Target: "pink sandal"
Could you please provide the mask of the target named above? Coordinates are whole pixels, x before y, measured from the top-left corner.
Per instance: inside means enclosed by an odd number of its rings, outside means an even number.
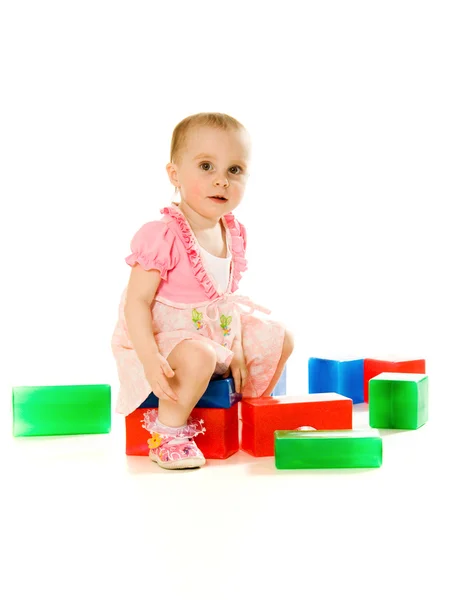
[[[150,459],[155,462],[161,467],[167,469],[186,469],[200,467],[206,463],[205,458],[193,439],[193,438],[207,430],[203,426],[203,420],[189,418],[185,426],[176,429],[176,433],[173,432],[175,428],[167,427],[160,423],[156,423],[157,419],[157,410],[153,409],[144,414],[144,422],[143,427],[151,433],[151,437],[148,441]]]

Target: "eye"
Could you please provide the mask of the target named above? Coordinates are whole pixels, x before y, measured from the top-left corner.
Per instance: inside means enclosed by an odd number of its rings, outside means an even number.
[[[241,167],[237,166],[234,166],[230,168],[230,172],[233,169],[239,169],[240,172],[242,172],[242,171]],[[233,174],[239,174],[235,172],[234,172]]]
[[[208,171],[212,169],[207,168],[209,169],[206,169],[202,168],[206,165],[212,167],[211,163],[207,162],[204,162],[200,164],[200,168],[205,171]]]

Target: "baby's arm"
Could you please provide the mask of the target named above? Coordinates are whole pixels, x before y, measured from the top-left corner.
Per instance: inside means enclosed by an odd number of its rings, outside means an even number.
[[[144,368],[145,375],[151,386],[152,391],[160,398],[177,402],[179,398],[167,381],[167,377],[173,377],[174,373],[166,359],[160,353],[154,337],[152,324],[151,307],[161,280],[160,271],[154,269],[146,270],[136,264],[132,269],[128,285],[127,297],[124,309],[125,317],[130,338],[137,355]]]
[[[154,338],[150,308],[152,304],[161,280],[161,276],[159,271],[155,269],[147,271],[137,264],[132,268],[128,284],[126,304],[124,308],[125,318],[131,341],[139,359],[145,368],[149,363],[150,359],[159,351]]]

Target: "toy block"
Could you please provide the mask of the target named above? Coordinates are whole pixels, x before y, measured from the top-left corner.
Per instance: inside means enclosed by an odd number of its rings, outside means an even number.
[[[195,441],[207,459],[225,459],[238,451],[239,447],[238,424],[238,404],[234,404],[229,408],[194,408],[190,416],[196,419],[203,419],[206,432],[195,437]],[[139,408],[125,417],[126,433],[126,454],[130,456],[149,456],[148,440],[150,436],[148,431],[143,427],[144,421],[144,414],[149,410],[146,408]]]
[[[275,441],[275,464],[277,469],[324,469],[347,468],[373,468],[380,467],[382,463],[382,440],[379,433],[374,430],[350,430],[346,431],[275,431],[274,435]]]
[[[394,373],[426,374],[426,366],[425,359],[403,360],[383,360],[371,358],[366,358],[364,361],[364,401],[369,403],[369,380],[382,373],[389,372]]]
[[[304,426],[308,426],[318,430],[337,429],[352,429],[352,400],[336,393],[324,393],[322,394],[310,394],[302,396],[291,396],[248,398],[244,398],[240,404],[242,424],[241,435],[241,448],[246,452],[254,456],[274,456],[274,431],[279,430],[293,430]]]
[[[34,386],[14,387],[12,393],[13,417],[13,433],[14,437],[89,434],[109,433],[111,428],[111,387],[107,385],[71,385],[67,386]]]
[[[286,367],[286,366],[285,366],[279,380],[278,381],[272,393],[271,392],[271,396],[277,396],[286,395],[287,372]]]
[[[233,404],[241,399],[242,395],[235,392],[235,387],[233,377],[211,380],[205,392],[196,405],[197,408],[230,408]],[[153,408],[158,407],[159,400],[157,396],[152,392],[140,406],[139,408]]]
[[[308,389],[309,393],[322,393],[333,392],[338,393],[338,375],[339,361],[325,358],[311,357],[308,361]]]
[[[387,429],[418,429],[428,421],[428,376],[421,374],[393,373],[383,373],[376,376],[369,381],[369,423],[371,427]]]
[[[308,379],[309,393],[319,393],[334,392],[352,399],[353,404],[362,403],[364,399],[363,391],[364,387],[364,358],[339,360],[315,357],[311,357],[308,362]]]

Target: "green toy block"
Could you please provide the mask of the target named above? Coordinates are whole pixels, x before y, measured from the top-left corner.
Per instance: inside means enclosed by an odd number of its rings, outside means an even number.
[[[13,415],[13,433],[14,437],[25,436],[63,435],[109,433],[111,428],[111,387],[107,385],[75,385],[69,386],[14,387],[12,393]]]
[[[307,469],[350,468],[367,468],[380,467],[382,463],[382,440],[377,430],[303,431],[280,431],[275,431],[275,464],[278,469]]]
[[[386,429],[418,429],[428,421],[428,376],[423,374],[393,373],[385,372],[369,380],[369,423],[371,427]]]

